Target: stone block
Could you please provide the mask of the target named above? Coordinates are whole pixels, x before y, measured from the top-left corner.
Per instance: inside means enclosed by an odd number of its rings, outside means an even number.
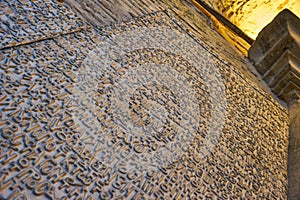
[[[283,100],[287,102],[289,101],[289,93],[294,90],[299,92],[300,78],[300,61],[299,57],[300,53],[300,19],[289,10],[284,10],[278,14],[272,22],[261,31],[249,50],[249,57],[256,67],[257,71],[261,74],[264,80],[276,95]]]

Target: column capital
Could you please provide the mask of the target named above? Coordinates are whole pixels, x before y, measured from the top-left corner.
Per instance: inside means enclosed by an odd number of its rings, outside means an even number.
[[[249,50],[248,54],[250,59],[254,64],[258,72],[262,75],[263,79],[275,94],[281,99],[288,103],[298,99],[299,99],[300,89],[300,19],[290,11],[286,9],[279,13],[270,24],[269,24],[261,31]]]

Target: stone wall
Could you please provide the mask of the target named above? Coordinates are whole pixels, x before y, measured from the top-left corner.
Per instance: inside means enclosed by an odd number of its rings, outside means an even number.
[[[272,22],[261,31],[249,50],[249,57],[255,64],[256,68],[270,88],[277,96],[288,104],[289,110],[290,120],[288,158],[288,181],[289,185],[288,190],[288,199],[300,199],[300,178],[299,180],[300,169],[299,165],[300,159],[299,153],[300,143],[299,136],[300,130],[299,128],[300,124],[300,76],[300,45],[299,41],[300,31],[300,20],[298,17],[288,10],[284,10],[276,16]]]
[[[1,79],[0,96],[1,121],[0,125],[1,167],[0,197],[4,199],[24,198],[31,199],[113,199],[184,199],[219,198],[223,199],[254,198],[285,199],[287,194],[287,172],[288,119],[287,110],[267,93],[249,70],[248,62],[240,55],[217,33],[204,16],[191,10],[190,16],[197,16],[197,24],[193,24],[176,10],[161,11],[100,27],[87,26],[85,21],[77,18],[69,8],[54,1],[29,1],[28,5],[3,2],[0,9],[13,8],[14,13],[34,7],[39,12],[52,8],[54,15],[41,22],[25,20],[28,24],[38,23],[45,26],[53,19],[61,19],[54,30],[64,29],[60,35],[48,30],[36,36],[40,29],[31,25],[33,39],[24,40],[20,35],[20,43],[10,43],[2,40],[0,72]],[[3,24],[0,35],[9,37],[11,33]],[[9,24],[20,22],[11,16]],[[67,24],[75,24],[77,28],[71,28]],[[64,13],[71,13],[66,19]],[[1,17],[9,15],[5,12]]]

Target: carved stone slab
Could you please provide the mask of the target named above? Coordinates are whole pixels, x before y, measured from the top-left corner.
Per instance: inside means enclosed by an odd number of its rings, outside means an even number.
[[[34,42],[40,40],[47,39],[58,35],[65,34],[79,30],[85,26],[84,22],[82,21],[67,7],[55,0],[48,0],[44,1],[40,0],[36,1],[20,1],[2,0],[0,3],[1,20],[0,33],[0,49],[7,47],[15,46],[28,43]]]
[[[11,48],[1,49],[0,66],[0,120],[0,197],[4,199],[177,199],[255,199],[285,199],[287,192],[287,176],[286,171],[288,128],[288,116],[286,110],[237,72],[233,66],[224,63],[219,56],[208,51],[205,41],[199,42],[199,38],[186,31],[180,20],[173,18],[169,12],[159,12],[151,15],[130,21],[111,25],[101,29],[83,30],[51,39]]]

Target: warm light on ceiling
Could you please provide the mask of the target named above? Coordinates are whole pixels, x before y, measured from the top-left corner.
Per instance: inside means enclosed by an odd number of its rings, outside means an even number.
[[[243,0],[239,1],[233,0],[203,0],[205,2],[216,10],[238,27],[251,38],[255,39],[258,34],[266,25],[272,21],[279,12],[285,9],[289,9],[299,17],[300,17],[300,0]]]

